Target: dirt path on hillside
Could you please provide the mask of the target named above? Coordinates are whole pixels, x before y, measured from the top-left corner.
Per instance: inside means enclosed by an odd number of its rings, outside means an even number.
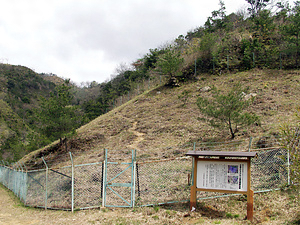
[[[146,134],[136,131],[137,122],[134,122],[132,127],[128,129],[131,132],[135,135],[137,136],[134,140],[132,144],[128,146],[133,149],[138,149],[138,144],[145,139],[144,138],[143,136]]]

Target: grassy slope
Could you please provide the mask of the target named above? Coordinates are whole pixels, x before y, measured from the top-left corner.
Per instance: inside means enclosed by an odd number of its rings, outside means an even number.
[[[205,123],[197,119],[200,115],[196,102],[198,96],[211,96],[211,92],[200,92],[201,87],[214,86],[221,90],[226,91],[236,82],[241,82],[245,87],[249,87],[249,92],[258,94],[250,110],[258,114],[262,122],[261,126],[254,126],[246,130],[242,128],[237,139],[253,137],[260,137],[266,135],[275,135],[279,133],[281,125],[286,122],[295,123],[294,110],[299,105],[300,95],[300,78],[299,71],[255,70],[235,74],[229,73],[221,76],[204,74],[198,75],[198,81],[187,83],[177,88],[158,87],[143,94],[104,115],[97,118],[86,125],[78,129],[78,135],[71,140],[68,145],[68,150],[74,154],[76,163],[88,162],[101,160],[103,149],[121,150],[125,153],[134,148],[138,150],[137,157],[145,159],[156,158],[165,158],[182,155],[187,152],[182,146],[189,142],[209,140],[213,138],[217,140],[226,140],[230,138],[228,131],[220,131],[212,128]],[[41,150],[32,153],[23,160],[31,160],[34,155],[39,157],[44,154],[49,161],[56,159],[54,163],[58,163],[57,156],[68,159],[67,152],[58,147],[48,148]],[[186,105],[177,97],[184,91],[189,91],[190,96]],[[48,149],[51,149],[51,156],[46,156]],[[58,156],[54,153],[58,150]],[[124,158],[120,154],[118,158]]]
[[[185,84],[178,88],[170,89],[161,87],[145,93],[106,114],[99,117],[88,124],[78,129],[77,134],[68,144],[69,149],[73,154],[76,163],[102,161],[102,148],[123,149],[116,154],[112,154],[116,158],[124,159],[129,156],[128,150],[132,148],[138,148],[138,157],[147,159],[154,158],[161,158],[182,155],[186,152],[181,146],[188,142],[198,140],[207,140],[213,137],[224,140],[229,138],[228,132],[221,132],[196,119],[200,114],[195,103],[198,96],[210,96],[211,92],[200,92],[201,87],[214,85],[221,90],[228,90],[234,82],[241,82],[245,86],[249,86],[250,92],[256,93],[257,97],[251,109],[255,111],[261,118],[262,123],[261,127],[253,127],[248,130],[243,130],[237,138],[243,138],[278,134],[281,123],[295,123],[294,112],[295,107],[299,106],[300,90],[300,71],[271,71],[252,70],[252,71],[233,74],[226,74],[222,76],[200,75],[198,81]],[[188,213],[188,204],[132,209],[104,209],[99,215],[99,211],[79,212],[74,215],[65,215],[76,221],[87,220],[95,224],[146,224],[155,224],[159,223],[170,224],[250,224],[244,218],[246,214],[246,202],[242,195],[236,197],[206,200],[201,202],[196,213]],[[290,224],[299,220],[299,190],[293,191],[277,191],[255,195],[254,224]],[[43,165],[39,157],[44,155],[47,162],[57,166],[65,159],[69,165],[69,156],[66,151],[59,147],[57,141],[53,145],[29,154],[23,160],[28,161],[36,159]],[[191,96],[185,107],[178,97],[185,90],[190,91]]]

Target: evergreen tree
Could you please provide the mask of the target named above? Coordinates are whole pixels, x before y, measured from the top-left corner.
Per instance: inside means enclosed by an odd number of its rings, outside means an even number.
[[[41,132],[52,141],[57,139],[61,139],[66,137],[72,130],[74,130],[84,123],[85,118],[80,111],[78,107],[70,105],[73,96],[70,91],[69,81],[68,80],[63,84],[56,87],[56,93],[51,93],[49,98],[42,98],[41,107],[38,114],[40,124],[41,128]]]
[[[300,39],[299,41],[300,33],[300,1],[296,1],[295,3],[295,7],[292,10],[292,14],[288,19],[287,25],[283,26],[283,33],[288,41],[290,50],[295,52],[295,54],[296,66],[299,67],[298,63],[300,52]]]
[[[234,139],[239,127],[248,126],[255,123],[255,122],[259,123],[259,119],[257,115],[249,113],[244,110],[250,105],[250,100],[244,100],[244,91],[239,84],[233,87],[227,94],[222,94],[218,91],[214,89],[214,98],[211,100],[205,98],[199,97],[197,101],[197,104],[200,110],[208,118],[199,118],[209,122],[211,126],[221,128],[225,127],[225,128],[230,130],[231,138]]]
[[[184,60],[181,56],[180,52],[175,50],[170,47],[164,54],[160,56],[156,64],[156,67],[159,72],[163,75],[167,77],[167,84],[171,86],[177,86],[178,84],[178,78],[182,75],[182,71],[180,69],[184,61]]]

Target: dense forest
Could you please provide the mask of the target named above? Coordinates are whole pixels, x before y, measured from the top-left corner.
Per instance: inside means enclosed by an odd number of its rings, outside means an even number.
[[[204,24],[184,35],[179,35],[176,39],[165,45],[152,49],[142,57],[130,65],[122,65],[117,70],[117,74],[107,82],[102,83],[92,82],[80,87],[76,86],[69,80],[63,80],[52,74],[38,74],[26,67],[0,64],[0,160],[15,161],[27,153],[60,139],[62,144],[70,136],[74,135],[77,128],[112,109],[121,96],[128,96],[145,83],[160,80],[160,84],[175,88],[183,82],[192,81],[199,73],[217,74],[221,75],[255,68],[266,69],[294,69],[299,68],[300,52],[299,42],[300,24],[300,1],[296,1],[292,7],[286,2],[272,3],[268,0],[247,0],[249,8],[245,12],[241,10],[235,13],[226,14],[226,7],[223,1],[219,2],[219,9],[213,11]]]

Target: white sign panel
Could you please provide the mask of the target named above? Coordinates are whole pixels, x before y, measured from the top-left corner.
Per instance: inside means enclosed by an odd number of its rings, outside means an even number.
[[[197,166],[197,188],[208,189],[226,190],[235,191],[247,191],[247,162],[233,162],[211,161],[198,161]]]

